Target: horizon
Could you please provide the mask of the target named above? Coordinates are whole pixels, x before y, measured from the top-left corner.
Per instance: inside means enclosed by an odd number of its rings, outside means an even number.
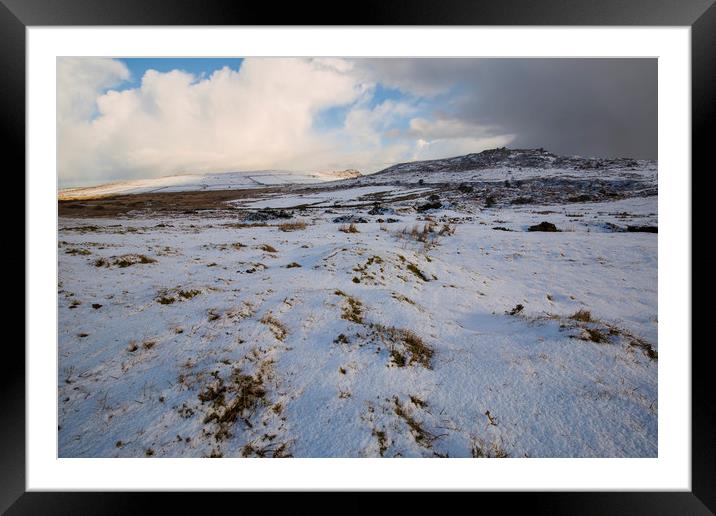
[[[568,157],[588,160],[593,159],[607,160],[618,159],[634,159],[640,161],[648,161],[657,162],[657,159],[641,159],[628,156],[582,156],[574,154],[570,155],[562,155],[554,153],[545,147],[525,148],[512,148],[504,146],[459,155],[440,157],[427,160],[418,160],[393,163],[382,169],[371,172],[366,172],[356,169],[328,170],[281,170],[277,169],[231,170],[207,172],[195,171],[182,171],[161,176],[147,177],[100,182],[92,182],[81,184],[61,185],[58,180],[58,191],[73,189],[89,188],[117,183],[137,181],[143,181],[173,177],[190,176],[232,174],[246,174],[265,173],[269,172],[287,174],[316,174],[356,170],[363,176],[376,174],[394,166],[410,163],[448,160],[500,149],[505,149],[509,151],[533,151],[541,148],[547,152],[562,157]]]

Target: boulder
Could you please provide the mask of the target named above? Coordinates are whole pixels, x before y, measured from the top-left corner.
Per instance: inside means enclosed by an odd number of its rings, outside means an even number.
[[[549,222],[544,221],[538,224],[528,227],[528,231],[533,232],[557,232],[559,231],[554,224]]]

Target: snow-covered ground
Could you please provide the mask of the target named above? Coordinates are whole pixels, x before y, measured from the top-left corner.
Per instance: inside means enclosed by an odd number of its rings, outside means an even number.
[[[61,189],[58,193],[59,198],[64,200],[81,199],[112,195],[164,192],[198,191],[253,188],[261,186],[271,186],[291,184],[315,184],[337,179],[329,173],[303,173],[283,171],[257,171],[255,172],[236,172],[174,175],[150,179],[143,179],[122,181],[90,187],[70,188]]]
[[[506,171],[489,181],[482,177],[455,189],[473,171],[459,172],[450,180],[418,182],[425,174],[401,171],[400,180],[380,180],[381,174],[315,187],[287,187],[226,202],[226,210],[168,215],[150,211],[114,218],[60,218],[59,237],[59,457],[186,457],[233,456],[356,457],[655,457],[657,453],[657,234],[647,232],[657,226],[656,166],[647,162],[638,170],[608,171],[609,183],[591,169],[565,183],[562,169],[536,176],[534,182],[504,184]],[[559,232],[528,231],[541,221],[555,224]],[[578,202],[586,191],[591,202]]]

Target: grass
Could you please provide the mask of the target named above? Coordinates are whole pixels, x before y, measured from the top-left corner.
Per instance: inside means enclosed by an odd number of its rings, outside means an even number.
[[[172,304],[179,300],[189,300],[201,294],[201,290],[195,289],[171,289],[160,291],[154,300],[160,304],[167,305]]]
[[[422,280],[426,282],[430,281],[430,277],[429,279],[416,265],[412,263],[408,263],[406,267],[408,271],[409,271]]]
[[[281,223],[277,226],[280,231],[287,232],[293,231],[302,230],[306,229],[307,225],[304,221],[296,221],[292,222]]]
[[[436,436],[423,428],[422,424],[406,411],[399,399],[395,396],[394,401],[394,413],[403,420],[409,428],[412,435],[416,442],[422,446],[426,447],[430,447]]]
[[[590,311],[584,309],[580,309],[570,316],[569,317],[570,319],[583,322],[594,322]]]
[[[288,331],[285,325],[279,320],[270,313],[266,313],[260,320],[260,322],[266,325],[274,335],[277,340],[283,341],[287,335]]]
[[[453,226],[449,224],[443,224],[443,225],[439,231],[438,230],[438,235],[443,236],[450,236],[454,235],[455,231],[455,226]]]
[[[417,224],[410,228],[406,227],[404,228],[396,234],[399,238],[408,239],[423,243],[428,243],[432,240],[434,240],[435,224],[431,222],[428,222],[423,225],[422,230]]]
[[[122,268],[128,267],[137,264],[145,264],[156,263],[157,260],[142,254],[128,254],[117,257],[114,261],[112,265]]]
[[[277,253],[278,251],[277,249],[272,246],[268,244],[263,244],[259,246],[259,249],[263,250],[264,252],[273,253]]]
[[[297,268],[302,267],[299,263],[295,262],[292,262],[287,265],[286,264],[286,268]]]
[[[483,440],[476,438],[472,438],[471,454],[473,458],[505,458],[510,457],[500,444],[494,442],[488,446]]]
[[[448,224],[443,224],[438,230],[438,224],[432,220],[428,220],[421,228],[419,224],[414,225],[410,228],[406,226],[401,230],[394,233],[395,236],[400,239],[410,240],[424,244],[425,248],[437,245],[439,237],[450,236],[455,233],[455,226]]]
[[[92,253],[89,250],[80,248],[69,248],[65,250],[66,255],[67,254],[74,255],[89,255]]]
[[[390,352],[391,361],[398,367],[404,367],[407,365],[405,355],[396,349],[391,349]]]
[[[178,293],[179,297],[186,300],[191,299],[196,296],[202,293],[201,292],[200,290],[192,289],[190,290],[179,290]]]
[[[288,443],[282,443],[277,446],[271,443],[264,446],[259,445],[257,442],[249,442],[242,447],[241,452],[241,457],[245,458],[252,457],[258,457],[263,458],[267,457],[278,458],[282,458],[293,457],[288,451]],[[263,435],[262,439],[267,439],[271,440],[274,436]]]
[[[403,342],[411,355],[410,363],[417,362],[426,368],[430,368],[430,361],[434,354],[434,351],[424,343],[422,339],[416,334],[410,330],[403,330],[402,334]]]
[[[412,395],[409,396],[409,397],[412,403],[418,407],[423,408],[427,407],[427,402],[416,396]]]
[[[516,315],[523,311],[524,307],[522,304],[517,304],[513,309],[507,312],[510,315]]]
[[[349,344],[350,341],[346,335],[341,333],[336,338],[333,342],[337,344]]]
[[[115,266],[120,268],[124,268],[138,264],[147,264],[156,263],[157,260],[142,254],[126,254],[116,257],[112,257],[109,259],[99,258],[93,262],[96,267],[106,267]]]
[[[387,450],[389,445],[387,436],[386,432],[381,430],[373,429],[372,435],[377,438],[378,442],[379,450],[380,457],[384,457],[384,454]]]
[[[652,345],[647,342],[637,338],[633,338],[629,343],[630,347],[635,347],[641,349],[648,358],[652,360],[658,360],[658,352],[653,349]]]
[[[607,335],[600,330],[595,328],[583,328],[583,332],[581,338],[582,340],[586,340],[597,343],[608,343],[609,339],[608,335]]]
[[[214,380],[197,396],[202,403],[211,403],[211,410],[203,420],[204,424],[215,422],[219,427],[215,435],[217,441],[231,437],[230,428],[238,419],[242,419],[251,428],[250,419],[258,405],[266,403],[266,391],[260,375],[254,376],[244,374],[238,369],[233,371],[229,383],[225,382],[217,373]]]
[[[335,294],[344,297],[346,301],[342,309],[342,313],[341,318],[358,324],[364,324],[364,314],[362,302],[354,297],[346,294],[342,291],[336,289]]]
[[[390,354],[392,362],[399,367],[404,367],[416,363],[428,369],[431,369],[431,361],[434,355],[434,350],[430,347],[415,333],[411,330],[392,327],[387,327],[380,324],[372,324],[372,328],[381,339],[388,342],[390,349]]]
[[[401,301],[407,303],[411,305],[415,305],[417,303],[411,299],[406,296],[396,292],[393,292],[391,295],[392,298],[398,301]]]
[[[344,225],[339,228],[339,231],[346,233],[359,233],[359,231],[355,224],[356,223],[352,223],[348,225]]]

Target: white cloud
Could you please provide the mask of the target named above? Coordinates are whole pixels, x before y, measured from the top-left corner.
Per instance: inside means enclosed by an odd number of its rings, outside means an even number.
[[[479,150],[508,142],[510,137],[489,137],[481,127],[442,117],[432,122],[425,113],[418,117],[417,99],[389,100],[371,106],[377,75],[366,76],[365,69],[346,59],[251,58],[244,60],[239,71],[223,68],[206,77],[199,77],[177,70],[165,73],[148,70],[137,87],[119,91],[107,90],[129,79],[129,71],[122,62],[110,59],[58,58],[58,174],[63,185],[141,177],[145,178],[178,173],[260,169],[321,170],[356,168],[365,172],[373,172],[399,161],[440,157]],[[313,126],[317,113],[334,106],[349,106],[343,126],[320,132]],[[395,129],[399,122],[406,123],[411,118],[409,130]]]
[[[367,87],[349,74],[350,67],[340,61],[285,59],[246,59],[238,72],[225,68],[202,80],[177,70],[167,73],[148,70],[137,88],[99,94],[100,90],[116,84],[128,75],[122,64],[112,60],[72,59],[58,62],[58,128],[60,133],[59,174],[66,181],[78,181],[96,178],[148,177],[188,171],[215,171],[274,167],[299,168],[310,165],[311,153],[323,151],[326,144],[311,129],[313,118],[320,109],[354,102]],[[78,94],[75,82],[83,86]]]
[[[130,77],[129,71],[124,64],[113,59],[103,58],[57,58],[57,111],[58,123],[65,123],[74,120],[80,120],[91,116],[94,110],[97,96],[101,90],[117,85]]]

